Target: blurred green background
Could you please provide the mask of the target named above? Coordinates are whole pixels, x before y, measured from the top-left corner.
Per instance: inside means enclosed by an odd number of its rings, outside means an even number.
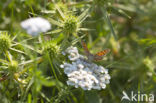
[[[137,93],[139,91],[144,94],[148,94],[152,93],[156,95],[156,52],[156,0],[92,0],[25,0],[0,0],[0,31],[9,31],[12,37],[18,33],[17,42],[27,39],[27,35],[21,32],[20,22],[30,17],[34,17],[38,15],[47,18],[52,18],[60,22],[60,18],[54,6],[55,4],[59,6],[63,13],[70,13],[73,15],[78,16],[84,11],[89,8],[91,9],[86,13],[88,16],[80,26],[88,29],[80,32],[79,31],[79,36],[85,35],[86,36],[82,39],[86,41],[88,47],[93,54],[105,48],[111,48],[111,53],[104,58],[104,60],[97,63],[109,69],[109,72],[111,76],[110,84],[108,85],[106,89],[102,90],[83,91],[82,89],[76,89],[67,86],[65,82],[67,78],[64,74],[59,75],[59,72],[57,75],[64,86],[63,90],[62,88],[57,89],[57,84],[54,80],[51,87],[47,87],[43,85],[42,89],[39,89],[39,94],[37,95],[33,92],[35,87],[34,85],[30,87],[31,78],[28,79],[29,83],[25,85],[17,83],[13,83],[15,87],[10,89],[9,86],[11,81],[0,81],[0,103],[22,103],[26,102],[31,103],[31,102],[44,103],[48,102],[75,103],[120,103],[122,96],[122,91],[126,91],[128,95],[133,91]],[[39,68],[42,68],[41,72],[45,77],[50,75],[47,70],[50,66],[47,61],[44,61]],[[58,28],[57,26],[52,24],[52,31]],[[62,32],[60,33],[52,34],[51,38],[58,38],[53,35],[62,34]],[[83,51],[79,43],[76,44],[80,51]],[[14,56],[19,62],[18,57],[15,52]],[[18,49],[27,51],[21,47],[17,47]],[[0,55],[1,59],[5,59],[3,55]],[[73,38],[69,38],[69,42],[74,39]],[[127,101],[121,101],[124,103],[130,103]],[[59,62],[56,61],[59,65],[60,59]],[[32,71],[28,71],[27,74]],[[0,71],[0,77],[2,74]],[[36,74],[40,76],[40,73]],[[30,89],[27,91],[28,87]]]

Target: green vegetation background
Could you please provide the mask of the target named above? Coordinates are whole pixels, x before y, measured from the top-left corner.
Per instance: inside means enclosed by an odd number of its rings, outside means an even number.
[[[131,91],[145,93],[152,93],[156,95],[156,75],[155,71],[156,67],[156,0],[95,0],[93,1],[87,0],[20,0],[0,0],[0,31],[8,31],[12,38],[16,37],[13,43],[18,43],[22,44],[14,47],[20,51],[9,51],[15,61],[18,62],[17,71],[13,72],[3,68],[3,60],[9,61],[2,52],[0,55],[0,77],[9,74],[4,81],[0,81],[0,103],[48,103],[46,102],[56,103],[120,103],[123,90],[130,94]],[[95,53],[106,48],[110,48],[112,52],[101,61],[97,63],[109,69],[111,77],[110,83],[105,90],[97,90],[85,91],[80,88],[76,89],[73,87],[69,87],[66,83],[67,77],[63,74],[63,70],[60,70],[59,66],[63,60],[61,56],[58,61],[55,57],[53,57],[52,61],[46,56],[44,56],[43,60],[39,65],[36,57],[40,57],[40,53],[34,49],[42,45],[36,46],[34,40],[38,41],[36,38],[32,38],[23,31],[20,26],[20,22],[31,17],[41,16],[45,18],[51,18],[57,21],[61,20],[60,14],[57,10],[54,5],[58,5],[64,14],[68,11],[73,15],[78,16],[82,14],[85,10],[90,9],[84,14],[88,16],[80,26],[84,28],[81,32],[77,32],[78,36],[83,37],[92,53]],[[65,49],[66,47],[71,45],[70,42],[79,38],[73,35],[69,36],[67,45],[65,47],[62,42],[68,36],[63,32],[55,32],[58,28],[53,21],[52,23],[52,31],[49,36],[54,40],[54,42],[60,45]],[[83,55],[83,51],[79,41],[74,45],[78,47]],[[53,56],[58,53],[55,51]],[[28,41],[25,39],[34,39]]]

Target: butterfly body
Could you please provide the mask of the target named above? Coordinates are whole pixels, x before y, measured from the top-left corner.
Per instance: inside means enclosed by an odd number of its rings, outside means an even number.
[[[84,43],[86,42],[81,41],[82,46],[88,59],[88,61],[99,61],[103,59],[103,55],[104,56],[110,52],[110,49],[106,49],[95,54],[95,55],[90,53],[89,49],[88,49],[86,44]]]
[[[89,62],[94,61],[95,58],[93,54],[90,53],[87,57],[88,61],[91,61]]]

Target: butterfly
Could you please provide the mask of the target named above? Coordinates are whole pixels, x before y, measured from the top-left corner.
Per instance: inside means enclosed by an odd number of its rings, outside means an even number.
[[[110,49],[106,49],[95,54],[91,54],[88,48],[87,47],[86,43],[83,41],[81,41],[81,44],[85,52],[85,54],[87,57],[89,61],[99,61],[103,59],[103,55],[104,56],[110,52]]]

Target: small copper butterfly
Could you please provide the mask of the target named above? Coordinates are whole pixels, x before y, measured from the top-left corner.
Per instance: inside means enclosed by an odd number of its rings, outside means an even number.
[[[85,54],[87,57],[89,61],[99,61],[103,59],[103,55],[104,56],[110,52],[110,49],[106,49],[95,54],[91,54],[88,48],[87,47],[86,43],[83,41],[81,41],[81,44],[85,52]]]

